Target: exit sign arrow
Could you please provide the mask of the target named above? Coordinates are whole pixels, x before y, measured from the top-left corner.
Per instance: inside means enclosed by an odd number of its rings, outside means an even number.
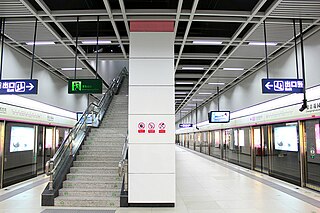
[[[262,79],[262,93],[266,94],[271,93],[303,93],[304,86],[303,81],[302,79]]]

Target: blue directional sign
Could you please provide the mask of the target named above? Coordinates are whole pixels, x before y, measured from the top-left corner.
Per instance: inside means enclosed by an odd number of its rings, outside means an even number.
[[[189,123],[185,124],[179,124],[179,128],[186,128],[193,127],[193,124]]]
[[[262,93],[303,93],[303,87],[304,89],[303,81],[302,79],[262,79]]]
[[[0,94],[37,94],[38,88],[38,80],[34,79],[33,80],[27,79],[20,79],[18,80],[0,80]]]

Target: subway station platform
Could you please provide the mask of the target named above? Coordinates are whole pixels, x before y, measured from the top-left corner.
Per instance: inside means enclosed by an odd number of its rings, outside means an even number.
[[[42,207],[40,203],[41,198],[41,194],[48,181],[47,177],[41,176],[0,190],[0,213],[89,213],[110,213],[115,212],[119,213],[132,212],[142,213],[161,212],[181,212],[185,213],[189,212],[214,213],[271,213],[320,213],[320,194],[311,190],[299,187],[279,180],[263,174],[234,165],[229,163],[176,145],[176,204],[174,208],[120,208],[114,209],[92,208],[80,208]]]

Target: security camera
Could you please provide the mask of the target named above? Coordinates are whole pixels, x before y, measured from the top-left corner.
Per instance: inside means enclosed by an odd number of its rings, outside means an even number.
[[[300,109],[299,110],[300,112],[304,111],[307,107],[307,100],[305,99],[304,98],[303,103]]]

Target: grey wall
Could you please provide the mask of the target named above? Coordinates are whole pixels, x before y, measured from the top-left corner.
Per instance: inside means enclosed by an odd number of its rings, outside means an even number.
[[[52,74],[40,66],[34,63],[34,68],[33,79],[38,79],[38,95],[24,95],[24,97],[57,107],[67,110],[76,112],[85,110],[87,106],[87,95],[69,95],[68,93],[67,82],[66,82]],[[4,47],[3,66],[2,80],[9,79],[30,79],[31,67],[31,60],[21,54],[13,49],[5,45]]]
[[[220,110],[230,110],[231,112],[235,111],[270,100],[284,95],[261,94],[261,79],[267,77],[266,72],[264,67],[247,78],[234,87],[222,94],[219,101],[220,105]],[[320,62],[319,58],[320,52],[320,31],[304,41],[306,77],[306,89],[320,84],[320,70],[319,72]],[[291,49],[269,64],[269,78],[296,78],[295,57],[294,49]],[[217,101],[216,99],[203,106],[198,109],[198,123],[208,119],[207,115],[209,111],[217,110]],[[192,112],[180,121],[179,115],[176,115],[176,119],[177,123],[176,128],[179,123],[187,123],[191,122],[195,123],[195,112]],[[301,70],[301,64],[300,47],[298,50],[300,77],[302,77]],[[303,99],[303,95],[301,93],[301,100]]]
[[[126,67],[128,71],[128,64],[129,64],[128,60],[99,60],[98,68],[98,72],[101,77],[109,84],[111,84],[113,79],[118,76],[124,67]],[[90,61],[91,66],[95,69],[96,65],[95,61]]]

